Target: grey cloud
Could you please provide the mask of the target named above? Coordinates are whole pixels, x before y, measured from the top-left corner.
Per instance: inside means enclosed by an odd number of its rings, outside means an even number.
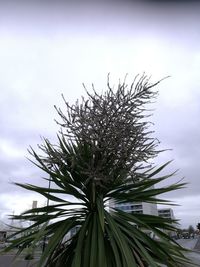
[[[163,7],[162,3],[166,3],[166,1],[159,1],[159,4],[152,1],[117,1],[75,1],[75,3],[60,1],[49,1],[47,5],[45,2],[38,4],[37,1],[27,2],[18,3],[11,8],[13,6],[7,6],[2,4],[1,11],[2,9],[1,19],[15,31],[21,32],[25,31],[27,36],[32,35],[39,35],[39,31],[43,36],[47,35],[53,38],[65,34],[69,33],[73,36],[78,32],[84,36],[87,34],[109,34],[110,36],[117,35],[120,37],[127,34],[133,34],[136,36],[141,34],[140,29],[145,27],[149,34],[156,33],[166,35],[166,30],[173,31],[179,26],[180,29],[184,24],[184,29],[193,26],[192,30],[193,32],[196,24],[192,25],[193,22],[198,20],[198,8],[194,5],[178,5],[168,4]],[[183,35],[185,32],[176,31],[178,36]],[[11,21],[15,21],[14,25]]]
[[[200,100],[200,96],[196,90],[197,89],[189,90],[191,94],[193,96],[186,101],[181,101],[177,104],[173,103],[173,98],[171,103],[166,101],[165,99],[161,99],[161,103],[158,102],[158,107],[155,113],[155,119],[156,127],[155,125],[156,134],[161,142],[161,147],[164,149],[172,149],[172,151],[163,153],[169,158],[174,159],[173,168],[170,167],[170,169],[179,169],[179,177],[185,177],[185,182],[188,182],[187,188],[173,193],[169,194],[169,197],[184,196],[186,195],[189,196],[199,195],[199,179],[200,167],[199,163],[200,153],[199,145],[200,139],[200,130],[199,126],[200,110],[199,104]]]
[[[0,3],[1,37],[2,36],[0,69],[1,75],[0,87],[1,91],[0,107],[1,111],[0,122],[1,127],[0,136],[0,142],[5,141],[16,150],[20,150],[19,156],[9,155],[1,151],[0,164],[1,193],[6,192],[8,197],[12,192],[23,194],[29,194],[16,187],[9,185],[10,179],[20,182],[41,183],[43,174],[35,167],[28,163],[25,158],[29,144],[36,148],[37,143],[41,143],[40,135],[50,138],[54,142],[58,128],[53,120],[57,116],[52,106],[62,101],[60,95],[62,91],[69,101],[81,96],[81,82],[93,82],[98,85],[110,70],[112,75],[116,71],[122,76],[128,71],[137,72],[137,64],[148,66],[148,70],[164,75],[172,74],[171,85],[166,83],[165,90],[172,85],[167,95],[160,92],[161,98],[158,98],[157,109],[154,113],[156,134],[154,135],[160,139],[162,148],[170,148],[174,150],[164,153],[158,158],[158,163],[173,158],[173,162],[168,170],[180,169],[179,175],[169,181],[175,181],[184,175],[189,183],[188,188],[170,195],[174,200],[176,196],[181,199],[185,196],[199,196],[199,180],[198,175],[200,171],[198,161],[200,154],[198,147],[200,134],[199,125],[200,109],[199,111],[198,79],[199,65],[198,61],[199,47],[199,9],[194,5],[181,5],[169,4],[165,1],[165,6],[155,1],[143,1],[147,4],[141,4],[142,1],[109,1],[101,3],[82,5],[60,3],[55,5],[53,0],[48,6],[35,1],[28,5],[26,1],[12,5]],[[188,86],[190,86],[192,98],[184,99],[176,102],[173,98],[178,95],[183,96],[188,92],[181,89]],[[152,53],[151,44],[155,49]],[[151,52],[153,57],[148,57]],[[182,85],[179,80],[183,80]]]
[[[15,159],[11,160],[12,159],[6,159],[1,157],[0,160],[1,163],[0,168],[0,177],[1,184],[0,191],[2,192],[6,192],[6,188],[10,188],[12,182],[17,182],[24,183],[22,182],[31,183],[40,183],[42,175],[43,176],[45,176],[38,168],[31,163],[30,164],[26,158]],[[15,190],[14,186],[13,188],[12,186],[13,190]]]

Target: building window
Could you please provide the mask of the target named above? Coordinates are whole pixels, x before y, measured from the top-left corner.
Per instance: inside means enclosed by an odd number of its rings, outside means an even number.
[[[143,210],[134,210],[130,212],[133,214],[143,214]]]
[[[141,205],[131,205],[131,209],[134,210],[142,210],[143,208],[143,206]]]

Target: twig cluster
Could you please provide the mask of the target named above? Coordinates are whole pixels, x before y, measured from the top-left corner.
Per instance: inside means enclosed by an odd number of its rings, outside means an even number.
[[[104,183],[112,182],[117,179],[118,174],[122,172],[126,172],[126,176],[133,179],[141,168],[144,168],[144,163],[147,163],[149,159],[155,157],[158,152],[156,148],[158,144],[158,139],[150,137],[153,131],[149,131],[150,122],[143,120],[150,116],[145,105],[151,103],[157,94],[157,91],[153,91],[153,87],[161,81],[151,84],[148,77],[144,75],[140,77],[136,76],[130,87],[126,83],[126,79],[118,84],[117,90],[111,88],[108,74],[107,87],[107,91],[101,94],[97,93],[93,86],[93,92],[89,93],[85,87],[87,94],[87,99],[82,98],[81,102],[77,101],[75,104],[71,105],[63,97],[66,107],[65,113],[60,109],[55,107],[63,122],[57,122],[61,127],[61,134],[62,138],[70,142],[89,146],[92,152],[92,156],[88,165],[87,163],[83,172],[100,184]],[[62,151],[57,150],[57,159],[66,158]],[[55,159],[48,157],[48,164],[55,164]],[[46,153],[50,155],[53,153]]]

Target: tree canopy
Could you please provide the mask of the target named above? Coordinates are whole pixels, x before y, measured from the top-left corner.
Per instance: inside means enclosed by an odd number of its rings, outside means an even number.
[[[169,267],[181,266],[188,261],[183,254],[186,250],[181,247],[165,233],[165,230],[177,230],[173,220],[145,214],[136,214],[128,213],[113,207],[108,210],[108,202],[112,200],[116,203],[137,203],[144,202],[158,204],[171,204],[158,196],[164,193],[182,188],[185,183],[176,183],[163,187],[158,184],[175,174],[161,175],[162,170],[171,162],[165,163],[158,167],[153,166],[148,162],[159,154],[158,145],[158,140],[153,136],[154,132],[150,128],[151,123],[149,120],[150,112],[147,107],[155,99],[157,92],[154,88],[160,81],[152,84],[146,75],[136,76],[133,82],[129,85],[124,81],[119,83],[116,89],[112,88],[108,76],[107,90],[100,94],[93,88],[92,92],[87,91],[87,98],[70,105],[64,98],[66,111],[56,108],[61,120],[57,122],[60,127],[57,137],[57,143],[53,144],[45,137],[43,144],[39,146],[41,154],[31,148],[30,152],[33,157],[33,163],[47,174],[46,179],[51,181],[51,187],[43,187],[35,185],[16,183],[21,187],[38,193],[46,197],[50,202],[48,206],[29,210],[17,216],[12,216],[16,220],[32,221],[32,225],[14,234],[16,238],[7,250],[20,246],[20,252],[28,246],[35,247],[44,236],[49,240],[37,266],[98,267],[138,267],[150,266],[155,267],[165,264]],[[69,241],[65,239],[66,235],[74,228],[78,229]],[[157,238],[149,237],[149,231],[153,232]],[[69,196],[74,197],[76,201],[71,202]]]

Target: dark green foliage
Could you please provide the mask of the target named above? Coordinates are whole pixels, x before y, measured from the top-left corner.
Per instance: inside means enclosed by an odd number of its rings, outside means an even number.
[[[116,92],[111,88],[108,81],[108,90],[100,96],[94,91],[92,95],[88,93],[88,99],[71,106],[65,101],[67,110],[64,114],[59,108],[57,110],[62,119],[61,130],[57,137],[59,142],[54,146],[46,138],[40,149],[44,152],[40,156],[32,148],[30,152],[35,159],[34,164],[45,172],[51,181],[51,188],[25,184],[16,184],[22,188],[36,192],[44,196],[50,200],[50,206],[28,210],[18,216],[14,216],[14,220],[23,220],[32,222],[31,226],[21,230],[22,235],[26,230],[26,236],[17,238],[7,250],[11,249],[16,246],[20,246],[22,251],[28,245],[34,246],[45,237],[49,240],[44,252],[37,266],[68,267],[130,267],[159,266],[164,263],[169,267],[181,266],[187,261],[183,254],[185,250],[181,247],[166,234],[165,230],[176,231],[175,221],[151,215],[126,213],[115,208],[108,211],[108,202],[122,203],[131,202],[138,203],[143,202],[169,204],[169,202],[159,197],[160,194],[182,188],[184,184],[178,183],[163,187],[159,187],[159,183],[174,174],[159,176],[169,162],[157,168],[153,168],[147,162],[159,153],[156,149],[158,142],[152,135],[147,119],[149,115],[145,107],[156,95],[152,88],[157,84],[150,84],[146,76],[136,78],[129,88],[125,82],[119,84]],[[78,229],[75,235],[68,241],[63,241],[66,234],[75,227]],[[147,234],[151,231],[156,235],[157,239],[153,239]],[[77,200],[73,202],[67,200],[69,196],[73,197]]]

